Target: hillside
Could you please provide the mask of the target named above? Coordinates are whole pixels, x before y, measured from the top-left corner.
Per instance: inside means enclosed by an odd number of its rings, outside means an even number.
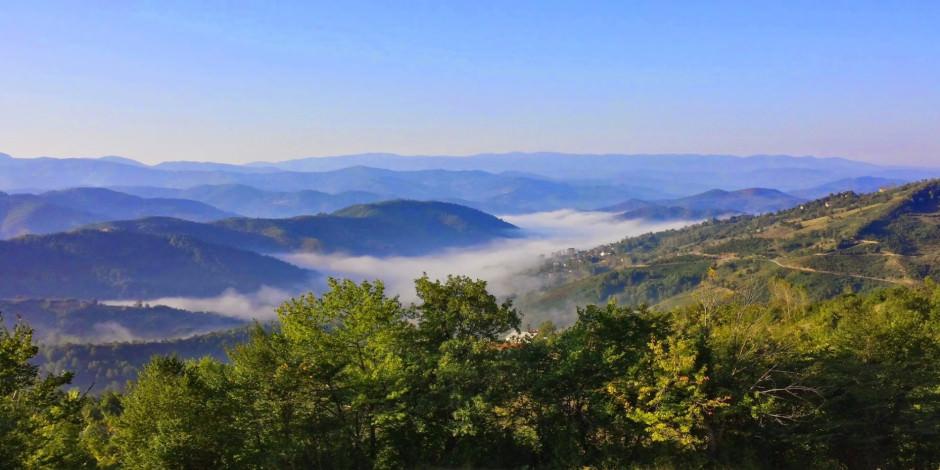
[[[885,286],[915,284],[927,277],[940,278],[940,179],[870,194],[840,193],[787,210],[758,216],[739,216],[719,221],[711,221],[682,229],[645,235],[550,260],[534,273],[546,283],[543,289],[523,295],[520,300],[528,311],[548,310],[572,303],[603,302],[613,298],[624,303],[644,303],[668,305],[689,301],[688,294],[699,287],[711,271],[714,284],[729,290],[756,289],[764,294],[771,279],[782,278],[805,289],[811,298],[826,298],[848,290],[856,291]]]
[[[36,196],[27,194],[17,195],[12,195],[0,192],[0,239],[4,239],[32,233],[51,233],[61,231],[102,220],[93,214],[53,204]]]
[[[900,179],[884,178],[865,176],[866,177],[847,178],[838,180],[825,184],[809,188],[793,191],[790,193],[796,196],[811,199],[821,198],[832,194],[850,191],[861,194],[868,193],[903,185],[905,181]]]
[[[735,191],[715,189],[691,196],[674,199],[647,201],[636,199],[629,199],[620,203],[598,209],[607,212],[622,212],[629,215],[623,218],[642,218],[643,212],[648,212],[651,218],[660,220],[668,218],[670,213],[677,214],[676,218],[698,218],[724,215],[748,213],[753,214],[772,212],[793,207],[805,200],[774,189],[760,188],[749,188]]]
[[[323,212],[331,212],[351,205],[374,202],[384,199],[382,195],[361,191],[349,191],[332,194],[313,190],[291,191],[267,191],[241,184],[228,184],[226,185],[201,185],[186,189],[143,187],[115,188],[137,195],[147,197],[170,197],[188,199],[202,202],[224,210],[250,217],[282,218],[317,214]]]
[[[0,238],[10,238],[31,233],[35,234],[54,233],[97,222],[155,216],[164,216],[199,221],[216,220],[234,215],[200,202],[182,199],[158,198],[143,198],[101,188],[76,188],[67,190],[46,192],[38,195],[0,193]]]
[[[209,357],[219,360],[226,360],[226,349],[243,342],[248,338],[248,328],[238,328],[232,330],[216,332],[183,339],[145,342],[117,342],[105,344],[82,344],[42,345],[38,355],[31,361],[45,373],[60,373],[64,371],[72,371],[75,375],[70,385],[83,391],[90,390],[94,395],[107,391],[119,391],[124,389],[127,381],[136,379],[138,370],[154,356],[158,355],[194,359]]]
[[[286,287],[297,285],[307,280],[310,272],[272,258],[236,248],[214,245],[184,236],[158,236],[124,231],[81,230],[73,232],[45,235],[29,235],[0,243],[0,298],[18,297],[57,298],[139,299],[169,296],[213,296],[231,288],[241,291],[255,291],[264,285]]]
[[[74,188],[65,190],[47,192],[37,195],[42,199],[56,205],[92,213],[109,220],[116,220],[154,216],[164,216],[196,221],[211,221],[233,216],[235,212],[227,212],[205,203],[185,198],[145,198],[102,188]]]
[[[653,205],[629,210],[617,215],[617,219],[626,220],[666,221],[675,220],[682,220],[693,221],[728,216],[739,212],[719,209],[700,209],[671,206],[659,206]]]
[[[184,235],[212,243],[270,253],[296,251],[377,255],[419,255],[445,248],[475,245],[495,239],[515,236],[515,227],[495,217],[471,208],[449,203],[396,200],[379,203],[353,206],[333,213],[281,219],[232,218],[205,224],[163,218],[116,222],[98,225],[96,228],[161,235]]]
[[[0,300],[0,311],[7,326],[11,327],[18,319],[27,322],[34,330],[34,340],[41,343],[90,343],[139,340],[156,340],[185,337],[238,327],[244,324],[244,320],[211,313],[193,312],[158,305],[118,306],[108,305],[95,301],[71,299],[60,300],[40,299],[21,299],[17,300]]]
[[[804,200],[774,189],[760,188],[749,188],[735,191],[713,190],[703,193],[683,198],[664,201],[657,201],[658,204],[671,207],[680,207],[695,210],[701,210],[724,211],[746,213],[760,213],[771,212],[791,208]]]

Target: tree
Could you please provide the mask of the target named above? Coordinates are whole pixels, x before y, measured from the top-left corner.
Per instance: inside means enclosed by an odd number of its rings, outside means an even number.
[[[123,400],[123,413],[115,420],[114,441],[119,451],[121,465],[131,468],[221,468],[235,466],[237,449],[241,447],[239,437],[232,425],[236,411],[228,395],[227,367],[215,361],[207,359],[197,362],[184,362],[177,358],[157,356],[142,370],[136,383],[131,386]]]
[[[11,331],[5,327],[0,316],[0,461],[11,468],[77,468],[92,465],[93,459],[78,442],[81,429],[81,409],[84,402],[84,396],[75,391],[64,393],[59,388],[70,383],[71,374],[51,375],[40,377],[37,367],[29,363],[39,350],[32,342],[32,330],[25,324],[17,323]]]

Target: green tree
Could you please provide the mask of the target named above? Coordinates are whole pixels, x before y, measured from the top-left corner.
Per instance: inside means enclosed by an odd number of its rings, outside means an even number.
[[[128,468],[154,469],[177,468],[223,468],[236,466],[237,451],[241,446],[239,436],[232,425],[235,412],[234,403],[228,398],[229,383],[226,366],[209,359],[197,362],[186,362],[174,357],[155,357],[141,372],[137,381],[129,389],[122,402],[124,412],[115,420],[114,441],[119,451],[121,465]]]
[[[79,437],[82,426],[81,411],[85,398],[76,391],[63,392],[59,389],[70,382],[72,374],[51,375],[40,377],[37,367],[29,363],[39,350],[32,342],[32,330],[25,324],[17,323],[11,331],[5,327],[0,317],[0,461],[10,468],[79,468],[92,466],[94,461],[79,442]]]

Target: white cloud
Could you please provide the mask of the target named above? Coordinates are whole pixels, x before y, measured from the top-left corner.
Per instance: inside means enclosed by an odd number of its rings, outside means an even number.
[[[500,217],[521,228],[524,237],[498,240],[483,246],[443,251],[430,255],[411,257],[388,257],[310,254],[302,253],[279,255],[286,261],[331,276],[358,280],[383,280],[390,295],[399,295],[404,302],[416,301],[413,281],[424,273],[435,279],[444,279],[448,274],[463,275],[486,280],[490,291],[502,297],[536,288],[541,280],[522,274],[542,262],[540,255],[548,255],[568,248],[585,249],[646,233],[680,227],[690,222],[652,223],[634,220],[628,221],[618,220],[610,213],[561,210],[548,212]],[[195,298],[173,297],[153,299],[144,302],[194,311],[207,311],[247,319],[269,320],[275,317],[274,308],[292,295],[288,291],[265,287],[254,293],[240,293],[230,289],[221,295],[209,298]],[[317,293],[326,286],[323,277],[308,288]],[[568,313],[551,312],[538,317],[557,317]],[[107,303],[127,305],[134,302],[113,301]]]
[[[270,320],[275,317],[274,308],[291,296],[289,292],[271,287],[264,286],[254,293],[242,293],[229,289],[217,296],[204,298],[182,297],[167,297],[151,299],[143,302],[152,305],[163,305],[175,308],[198,312],[211,312],[244,319]],[[111,305],[121,305],[125,306],[134,305],[138,301],[116,300],[102,302]]]
[[[299,253],[281,256],[286,261],[333,276],[357,279],[379,279],[384,281],[388,290],[408,301],[414,300],[413,280],[426,272],[431,278],[444,278],[450,274],[462,274],[488,281],[490,291],[499,296],[505,296],[535,287],[537,280],[525,277],[521,273],[539,264],[542,260],[541,256],[569,248],[584,249],[645,233],[679,227],[689,222],[654,223],[618,220],[610,213],[560,210],[556,211],[504,217],[501,218],[522,228],[526,238],[499,240],[480,247],[448,250],[430,255],[414,257],[389,257],[330,255]]]

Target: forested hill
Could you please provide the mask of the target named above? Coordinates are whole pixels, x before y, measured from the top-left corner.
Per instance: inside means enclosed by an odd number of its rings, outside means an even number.
[[[281,219],[232,218],[210,223],[197,223],[167,218],[155,218],[99,224],[96,228],[159,235],[185,235],[211,243],[236,247],[269,253],[295,251],[322,252],[337,252],[372,255],[420,255],[444,248],[474,245],[495,239],[516,236],[516,227],[486,213],[467,207],[451,203],[427,201],[394,200],[385,202],[352,206],[334,213]]]
[[[714,220],[682,229],[644,235],[549,260],[536,272],[546,283],[546,287],[523,297],[521,302],[529,312],[579,302],[600,302],[613,298],[626,303],[673,304],[690,300],[688,295],[709,275],[726,289],[735,290],[750,284],[766,284],[771,278],[784,278],[805,289],[813,298],[826,298],[845,291],[917,283],[928,277],[940,278],[940,180],[931,180],[870,194],[838,193],[779,212],[757,216],[739,216],[724,220]]]
[[[720,214],[748,213],[753,214],[771,212],[791,208],[805,200],[774,189],[762,188],[750,188],[734,191],[727,191],[719,189],[715,189],[699,194],[677,199],[667,200],[646,201],[635,199],[630,199],[615,205],[599,209],[607,212],[628,212],[643,208],[682,209],[700,212],[709,211]]]
[[[0,238],[9,238],[30,233],[37,234],[60,232],[97,222],[155,216],[165,216],[197,221],[217,220],[235,215],[193,200],[166,198],[144,198],[101,188],[74,188],[67,190],[46,192],[41,194],[12,194],[0,193]]]
[[[185,236],[159,236],[121,231],[93,230],[80,230],[74,232],[45,235],[29,235],[0,243],[0,298],[26,297],[124,299],[141,299],[169,296],[214,296],[230,288],[242,291],[254,291],[265,285],[283,287],[298,285],[308,280],[311,272],[270,257],[230,247],[211,244]]]
[[[416,281],[417,303],[406,305],[386,294],[382,283],[331,281],[326,292],[291,299],[277,310],[279,327],[232,331],[172,342],[35,348],[27,325],[0,329],[0,453],[4,468],[371,469],[408,468],[612,469],[629,468],[694,469],[936,469],[940,463],[940,315],[940,287],[933,283],[846,295],[823,302],[798,302],[799,290],[782,281],[765,302],[756,302],[743,292],[730,299],[661,311],[613,304],[580,306],[572,326],[560,329],[549,323],[521,333],[519,312],[489,294],[485,282],[459,276],[436,282],[424,277]],[[136,374],[123,393],[95,393],[116,389]]]
[[[33,340],[44,344],[64,343],[95,343],[121,341],[150,341],[186,337],[243,326],[247,321],[236,318],[207,312],[194,312],[161,305],[110,305],[92,300],[66,299],[17,299],[13,300],[0,300],[0,314],[4,323],[11,328],[19,321],[27,322],[33,329]]]
[[[74,376],[71,385],[84,391],[88,390],[95,394],[111,391],[123,390],[128,381],[135,379],[139,369],[155,356],[172,356],[195,359],[206,357],[222,360],[226,358],[226,350],[247,340],[249,333],[248,326],[234,329],[199,335],[182,339],[142,342],[119,342],[103,344],[50,344],[41,346],[38,355],[31,361],[45,373],[73,372]]]

